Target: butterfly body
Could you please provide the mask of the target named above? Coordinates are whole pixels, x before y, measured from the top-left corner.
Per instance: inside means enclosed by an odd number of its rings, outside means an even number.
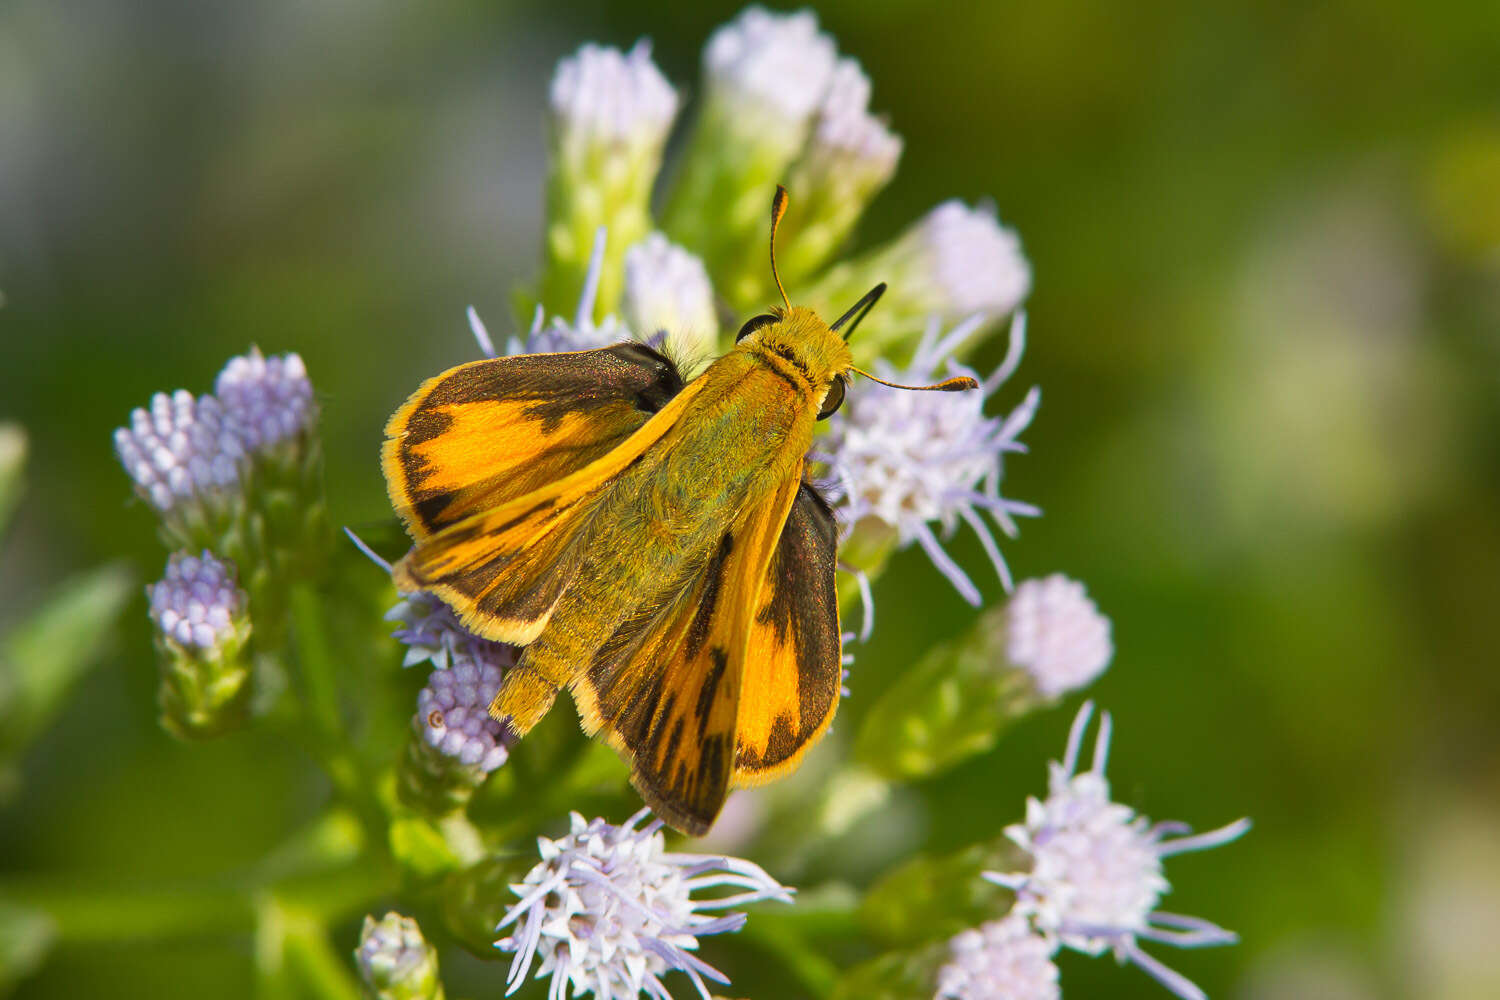
[[[492,359],[461,366],[428,381],[390,421],[384,459],[390,494],[418,545],[394,570],[400,588],[436,592],[476,634],[526,646],[490,710],[522,734],[546,714],[560,689],[572,692],[586,732],[599,733],[632,762],[636,786],[662,816],[682,830],[705,831],[732,784],[765,781],[790,769],[831,720],[837,701],[841,653],[834,587],[835,532],[829,508],[803,480],[805,457],[823,399],[851,362],[845,343],[809,310],[778,312],[691,382],[684,383],[671,362],[642,345],[624,344],[598,351]]]

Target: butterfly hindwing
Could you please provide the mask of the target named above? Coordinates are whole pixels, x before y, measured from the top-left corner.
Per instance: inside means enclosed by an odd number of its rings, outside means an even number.
[[[403,490],[414,499],[401,511],[418,543],[393,571],[399,589],[431,591],[451,606],[468,629],[488,638],[524,645],[539,634],[582,557],[592,510],[616,476],[673,428],[696,389],[681,390],[675,366],[646,347],[629,344],[597,351],[500,359],[463,366],[425,384],[389,425],[385,464],[393,499]],[[463,477],[446,469],[443,460],[460,461],[467,449],[500,449],[499,457],[480,453],[470,462],[483,468],[478,486],[457,487]],[[492,427],[503,429],[504,440],[486,438]],[[549,388],[545,371],[556,377],[563,388]],[[512,363],[547,361],[548,367]],[[580,366],[589,373],[580,377],[571,369]]]
[[[841,686],[842,664],[841,634],[835,579],[837,531],[831,508],[810,484],[802,483],[788,515],[756,602],[756,611],[749,629],[744,688],[737,715],[735,784],[750,785],[772,780],[795,768],[804,752],[825,732],[836,710]]]
[[[425,382],[388,422],[382,458],[391,502],[417,541],[475,514],[492,509],[581,469],[619,445],[683,388],[683,380],[674,363],[644,344],[624,343],[598,350],[488,359],[460,365]]]
[[[735,520],[686,589],[646,607],[619,627],[572,686],[586,731],[599,732],[632,763],[632,782],[655,811],[673,827],[696,835],[705,833],[720,810],[734,775],[737,719],[745,685],[747,644],[758,593],[799,483],[790,478],[770,496]]]

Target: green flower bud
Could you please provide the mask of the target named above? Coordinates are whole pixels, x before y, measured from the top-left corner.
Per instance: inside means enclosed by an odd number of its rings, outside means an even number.
[[[371,916],[366,916],[355,958],[367,995],[374,1000],[443,1000],[444,992],[439,976],[437,951],[425,939],[416,920],[390,911],[378,922]]]
[[[778,236],[778,269],[788,289],[797,289],[846,243],[864,209],[894,174],[902,149],[902,140],[867,109],[872,85],[855,60],[843,59],[836,65],[829,88],[818,110],[805,148],[787,175],[786,185],[794,201]],[[769,271],[760,269],[764,284],[761,296],[771,293]]]
[[[199,558],[181,551],[170,556],[163,580],[147,588],[161,671],[159,699],[164,727],[184,738],[208,738],[241,726],[247,715],[251,691],[251,665],[245,649],[251,630],[246,593],[235,584],[235,565],[204,550]]]
[[[663,146],[678,108],[678,96],[651,60],[649,45],[642,41],[627,53],[590,44],[559,64],[551,84],[551,160],[547,186],[547,223],[539,301],[549,313],[571,315],[582,293],[596,234],[602,226],[608,229],[604,265],[591,319],[599,321],[616,310],[621,294],[621,265],[625,249],[643,239],[652,230],[649,202],[652,186],[660,169]]]
[[[937,647],[886,691],[866,717],[856,740],[857,760],[890,780],[907,780],[931,776],[992,747],[1005,727],[1012,721],[1091,682],[1107,666],[1112,655],[1109,620],[1100,614],[1080,584],[1056,574],[1045,579],[1023,581],[1005,605],[985,613],[961,640]]]
[[[802,150],[818,106],[827,91],[834,70],[836,50],[832,39],[818,30],[815,14],[806,10],[783,15],[752,6],[713,34],[703,52],[704,96],[665,215],[663,228],[675,241],[701,254],[717,289],[737,310],[763,306],[766,272],[766,205],[775,187]]]
[[[23,474],[28,450],[26,433],[19,425],[11,423],[0,424],[0,533],[4,530],[20,498],[23,487]]]

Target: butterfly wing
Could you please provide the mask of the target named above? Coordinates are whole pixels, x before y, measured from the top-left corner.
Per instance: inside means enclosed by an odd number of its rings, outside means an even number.
[[[823,735],[835,714],[840,693],[842,670],[841,632],[835,581],[837,530],[831,508],[812,486],[802,482],[787,517],[755,604],[757,609],[749,628],[745,671],[736,727],[735,784],[752,785],[772,780],[794,770],[805,751]]]
[[[632,763],[632,782],[655,812],[676,829],[696,835],[706,832],[720,810],[734,774],[737,724],[756,598],[799,485],[796,479],[788,479],[766,500],[743,513],[729,528],[708,560],[686,589],[648,606],[620,625],[571,687],[586,731],[599,733]]]
[[[419,541],[469,517],[500,506],[579,470],[620,444],[682,389],[684,382],[674,363],[645,345],[625,343],[598,350],[489,359],[461,365],[426,381],[388,421],[382,462],[391,502],[414,538]]]
[[[451,606],[468,629],[489,638],[523,645],[541,633],[557,600],[574,575],[592,508],[616,475],[672,429],[695,390],[685,390],[672,363],[643,345],[625,344],[596,351],[495,359],[461,366],[424,384],[388,424],[384,463],[392,500],[418,543],[392,573],[399,589],[431,591]]]

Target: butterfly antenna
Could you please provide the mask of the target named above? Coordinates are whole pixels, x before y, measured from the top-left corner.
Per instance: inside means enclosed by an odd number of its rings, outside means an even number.
[[[882,282],[875,286],[863,296],[844,314],[830,326],[830,331],[838,332],[847,321],[849,325],[843,336],[846,341],[851,337],[855,329],[863,319],[878,301],[887,289],[886,283]]]
[[[852,367],[853,371],[875,382],[893,388],[920,391],[941,391],[946,392],[965,391],[980,388],[977,380],[968,376],[956,376],[934,384],[919,386],[900,384],[887,381],[877,377],[857,367]]]
[[[788,193],[783,186],[778,185],[771,206],[770,255],[770,261],[773,278],[780,294],[787,309],[791,309],[789,301],[776,268],[775,251],[775,242],[776,234],[779,224],[787,209],[789,201]]]

